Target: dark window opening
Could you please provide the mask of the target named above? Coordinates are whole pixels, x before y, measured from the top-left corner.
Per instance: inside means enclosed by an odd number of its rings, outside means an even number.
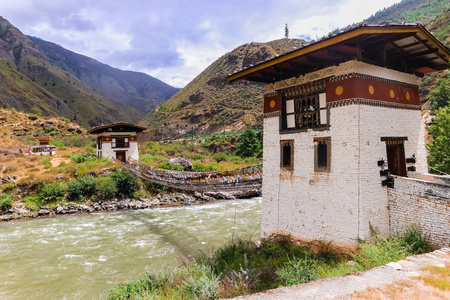
[[[102,137],[98,137],[97,140],[98,149],[102,149]]]
[[[331,147],[331,139],[328,137],[324,138],[316,138],[314,139],[315,145],[315,171],[318,172],[329,172],[330,170]]]
[[[293,140],[283,140],[285,141],[281,141],[281,161],[280,163],[282,168],[291,169],[293,169]]]
[[[327,144],[319,144],[317,148],[318,164],[319,169],[321,167],[326,168],[327,166]]]

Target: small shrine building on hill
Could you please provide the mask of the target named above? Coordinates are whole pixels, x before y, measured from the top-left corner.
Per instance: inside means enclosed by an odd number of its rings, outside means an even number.
[[[121,122],[108,125],[95,127],[88,131],[88,133],[97,135],[97,156],[102,157],[116,159],[123,162],[127,162],[130,159],[135,160],[139,160],[138,145],[138,136],[147,128],[144,127],[128,123]]]
[[[29,151],[30,151],[30,154],[44,156],[54,155],[55,153],[56,146],[52,145],[49,144],[52,139],[53,141],[53,138],[49,136],[45,135],[35,135],[35,140],[39,142],[39,145],[31,147]]]
[[[417,77],[427,73],[448,69],[450,50],[421,25],[414,24],[375,26],[361,24],[314,42],[304,47],[235,73],[228,77],[229,82],[241,79],[266,83],[264,95],[264,132],[263,161],[264,167],[262,217],[262,237],[276,233],[288,234],[305,241],[329,241],[338,246],[353,248],[357,246],[359,240],[371,240],[371,226],[379,233],[392,232],[393,224],[399,220],[392,217],[389,189],[403,182],[401,178],[417,178],[428,172]],[[447,200],[443,212],[448,218],[450,210]],[[442,232],[450,236],[449,226],[444,224]]]

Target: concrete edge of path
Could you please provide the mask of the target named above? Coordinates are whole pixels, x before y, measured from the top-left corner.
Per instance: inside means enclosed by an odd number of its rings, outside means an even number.
[[[379,288],[399,280],[406,279],[417,276],[419,271],[426,266],[442,266],[450,261],[450,248],[444,248],[425,254],[409,257],[398,262],[401,266],[401,271],[388,266],[382,266],[356,273],[349,274],[337,277],[323,279],[299,285],[287,287],[283,287],[265,291],[254,294],[232,298],[236,299],[254,300],[279,299],[332,299],[346,296],[358,291],[362,291],[370,287]]]

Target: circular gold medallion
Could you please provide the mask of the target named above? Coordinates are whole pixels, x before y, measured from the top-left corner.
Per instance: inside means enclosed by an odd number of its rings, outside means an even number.
[[[341,95],[343,92],[343,87],[341,86],[337,86],[335,90],[336,95]]]
[[[272,100],[270,102],[270,107],[273,108],[274,108],[276,103],[274,102],[276,101]]]
[[[369,85],[368,89],[370,94],[373,95],[374,93],[374,87],[371,85]]]
[[[395,92],[392,90],[390,90],[390,97],[393,98],[395,97]]]

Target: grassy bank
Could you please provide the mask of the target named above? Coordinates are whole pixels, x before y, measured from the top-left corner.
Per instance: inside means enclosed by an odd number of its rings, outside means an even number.
[[[313,252],[308,248],[296,245],[290,237],[280,236],[263,240],[259,244],[246,240],[240,240],[222,247],[209,254],[205,254],[192,260],[186,260],[176,269],[170,272],[160,272],[148,271],[145,276],[133,282],[119,285],[107,294],[107,299],[209,299],[226,298],[253,293],[268,289],[299,284],[323,278],[332,277],[360,271],[383,265],[389,262],[403,259],[408,256],[427,252],[431,250],[426,240],[420,236],[419,231],[415,228],[411,228],[403,235],[383,237],[375,235],[375,244],[361,243],[359,252],[352,254],[346,254],[335,252],[329,244],[320,244],[317,251]]]
[[[140,161],[149,165],[156,166],[166,169],[176,169],[176,166],[172,166],[168,164],[167,160],[175,157],[181,157],[190,160],[193,166],[193,171],[198,172],[221,171],[229,169],[237,169],[245,166],[257,164],[262,156],[262,132],[256,132],[249,128],[240,135],[213,135],[194,139],[173,141],[151,142],[145,142],[140,148]]]

